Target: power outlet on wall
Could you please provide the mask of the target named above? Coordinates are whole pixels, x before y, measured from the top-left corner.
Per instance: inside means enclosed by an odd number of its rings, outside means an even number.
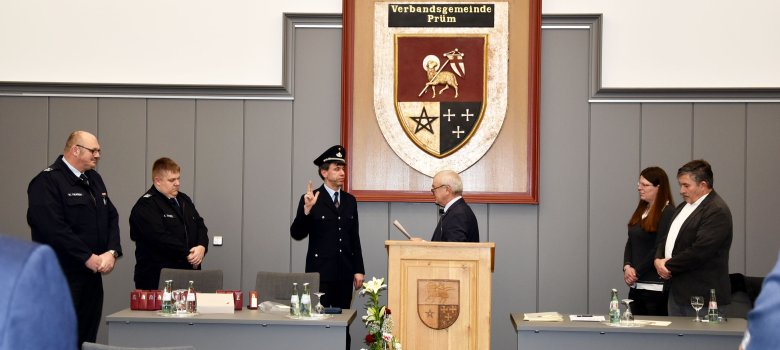
[[[213,246],[222,246],[223,244],[223,237],[221,236],[214,236],[213,239]]]

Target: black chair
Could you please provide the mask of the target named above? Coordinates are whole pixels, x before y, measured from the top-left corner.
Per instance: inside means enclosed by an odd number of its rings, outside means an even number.
[[[223,289],[223,272],[220,270],[195,270],[175,269],[163,268],[160,273],[159,286],[160,290],[164,289],[164,282],[167,280],[173,280],[172,290],[181,289],[186,289],[190,280],[194,281],[196,292],[213,293],[217,291]]]
[[[259,302],[266,301],[271,301],[284,304],[289,305],[293,283],[298,283],[299,287],[299,292],[303,291],[302,287],[303,283],[309,283],[312,295],[319,290],[319,273],[285,273],[261,271],[257,273],[256,282],[256,290],[258,293]]]
[[[764,277],[757,277],[745,276],[740,273],[734,273],[729,275],[731,285],[732,301],[728,308],[728,317],[741,318],[747,318],[747,314],[752,310],[755,300],[760,292]]]

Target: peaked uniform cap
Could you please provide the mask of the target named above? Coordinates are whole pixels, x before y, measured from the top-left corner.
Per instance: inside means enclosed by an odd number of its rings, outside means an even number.
[[[345,163],[345,159],[346,153],[344,147],[340,145],[336,145],[331,147],[313,161],[314,164],[319,167],[323,164],[330,162],[334,162]]]

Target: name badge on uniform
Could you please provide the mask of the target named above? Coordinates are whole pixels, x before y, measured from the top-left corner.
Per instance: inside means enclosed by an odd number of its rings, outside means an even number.
[[[174,215],[170,214],[164,214],[163,217],[166,218],[177,218]]]
[[[83,193],[78,193],[79,192],[75,193],[67,193],[67,196],[70,197],[79,197],[83,196]]]

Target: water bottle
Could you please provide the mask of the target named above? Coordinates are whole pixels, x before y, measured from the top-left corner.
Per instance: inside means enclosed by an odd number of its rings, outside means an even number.
[[[164,285],[162,303],[162,313],[167,314],[174,314],[174,307],[172,297],[172,280],[166,280]]]
[[[710,323],[718,323],[719,319],[718,320],[719,315],[715,289],[710,289],[710,298],[708,306],[708,312],[707,316]]]
[[[304,290],[301,296],[301,316],[306,317],[311,317],[312,309],[310,290],[309,283],[304,283]]]
[[[290,315],[295,316],[300,316],[300,299],[297,286],[297,283],[293,283],[292,295],[291,296]]]
[[[617,289],[611,289],[611,297],[609,305],[609,322],[613,324],[620,324],[620,309],[618,297],[618,293]]]
[[[194,313],[197,311],[197,307],[196,294],[194,286],[194,281],[189,281],[189,286],[187,291],[186,304],[186,308],[188,313]]]

